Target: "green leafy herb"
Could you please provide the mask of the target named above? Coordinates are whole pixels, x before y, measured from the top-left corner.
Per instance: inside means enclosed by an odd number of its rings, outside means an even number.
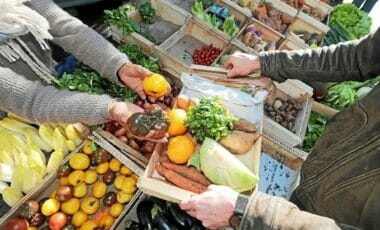
[[[214,27],[219,28],[220,24],[217,19],[215,15],[209,15],[204,9],[202,1],[196,1],[194,4],[193,8],[192,6],[192,13],[195,17],[199,18],[208,24],[212,25]]]
[[[124,44],[119,47],[119,50],[126,54],[129,58],[132,63],[138,64],[148,69],[153,72],[159,72],[160,70],[159,61],[158,57],[150,56],[145,55],[143,49],[139,46],[135,44]]]
[[[324,132],[327,121],[327,119],[318,114],[314,112],[312,112],[307,126],[307,130],[302,147],[304,151],[309,152],[312,150],[316,142]]]
[[[225,20],[222,26],[222,29],[223,31],[231,36],[234,36],[238,34],[239,30],[239,29],[236,25],[233,15],[231,15]]]
[[[232,129],[237,118],[230,114],[230,112],[224,107],[219,104],[216,99],[208,99],[202,98],[199,104],[191,107],[188,113],[188,117],[185,123],[190,129],[190,133],[194,135],[197,141],[201,142],[207,137],[211,138],[217,141],[228,134],[230,129]]]
[[[139,8],[139,12],[144,22],[149,24],[153,24],[155,19],[156,12],[155,9],[153,9],[150,2],[146,2],[142,4],[141,4]]]

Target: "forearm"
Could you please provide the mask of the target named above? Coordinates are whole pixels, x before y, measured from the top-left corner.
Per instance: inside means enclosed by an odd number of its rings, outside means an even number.
[[[305,81],[325,81],[336,82],[352,80],[357,81],[363,81],[380,75],[380,51],[376,49],[380,41],[380,30],[377,30],[375,33],[361,40],[344,43],[337,45],[326,47],[296,51],[280,51],[264,52],[260,54],[261,71],[263,75],[271,77],[278,81],[283,81],[287,79],[299,79]]]
[[[50,31],[54,38],[53,42],[63,48],[66,52],[74,54],[77,58],[97,71],[104,77],[116,82],[118,81],[117,72],[124,63],[128,62],[127,56],[116,49],[113,45],[92,29],[87,26],[77,19],[71,16],[50,0],[32,0],[30,4],[32,8],[36,10],[48,20],[51,28]]]
[[[49,122],[69,123],[82,122],[88,124],[96,124],[103,123],[109,120],[110,116],[108,112],[108,107],[112,100],[110,97],[104,95],[102,96],[65,91],[60,91],[51,86],[44,86],[37,82],[28,81],[23,77],[15,73],[9,69],[0,67],[0,109],[5,111],[14,113],[29,120],[40,123]]]
[[[334,220],[299,210],[297,206],[289,202],[282,198],[271,196],[261,192],[256,191],[251,197],[245,211],[241,224],[241,229],[339,229],[338,225],[336,224]]]

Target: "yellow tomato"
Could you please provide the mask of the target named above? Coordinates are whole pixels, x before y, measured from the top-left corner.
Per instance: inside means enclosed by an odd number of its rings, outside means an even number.
[[[98,227],[101,227],[106,230],[110,229],[114,222],[114,221],[113,217],[109,215],[107,215],[103,216],[100,220],[98,225],[100,226]]]
[[[97,173],[93,170],[88,170],[86,171],[85,172],[85,183],[88,184],[92,184],[96,182],[97,180]]]
[[[94,153],[94,150],[92,148],[92,141],[86,141],[84,144],[83,148],[83,152],[86,154],[90,155]]]
[[[117,202],[122,203],[120,204],[124,204],[128,202],[132,199],[134,195],[132,194],[125,193],[121,191],[120,190],[117,194]]]
[[[112,171],[114,172],[118,172],[120,171],[121,163],[118,159],[114,158],[110,161],[110,162],[109,166]]]
[[[59,180],[59,184],[63,186],[66,186],[70,184],[69,181],[68,177],[61,177]]]
[[[107,191],[107,185],[103,182],[96,182],[93,187],[92,189],[92,193],[95,198],[102,198],[105,194]]]
[[[90,160],[89,156],[83,153],[76,153],[71,157],[69,161],[69,165],[75,170],[83,170],[88,168],[90,164]]]
[[[85,173],[83,171],[79,170],[76,170],[70,173],[68,178],[70,185],[74,186],[78,186],[76,185],[83,183],[85,180]]]
[[[123,180],[123,181],[121,190],[125,193],[131,194],[135,192],[136,190],[136,183],[135,179],[131,178],[132,177],[128,177]]]
[[[120,173],[123,175],[128,175],[132,174],[132,171],[127,167],[123,165],[121,168]]]
[[[90,220],[88,221],[86,221],[80,228],[80,230],[93,230],[97,227],[98,227],[96,223],[94,221]]]
[[[54,198],[50,198],[43,203],[41,207],[41,213],[45,216],[50,216],[54,214],[59,211],[60,206],[60,202]]]
[[[123,205],[119,203],[117,203],[113,204],[110,208],[110,215],[115,218],[116,218],[120,215],[124,208],[124,206]]]
[[[138,179],[138,176],[137,175],[133,173],[131,176],[131,178],[133,178],[137,183]]]
[[[102,163],[97,166],[96,167],[96,172],[99,174],[104,174],[109,168],[109,163],[107,162],[103,162],[105,163]]]
[[[88,217],[88,215],[82,211],[77,211],[79,212],[76,212],[73,216],[71,220],[71,222],[74,226],[79,228],[80,227],[87,221]]]
[[[29,230],[38,230],[37,227],[32,227],[30,226],[26,229]]]
[[[123,175],[118,175],[115,179],[114,184],[115,188],[119,190],[121,190],[123,181],[126,177]]]
[[[88,197],[84,199],[81,204],[81,210],[87,214],[90,215],[94,214],[98,211],[99,207],[99,202],[96,198],[92,197]]]
[[[61,211],[68,215],[72,215],[78,211],[80,207],[80,200],[76,198],[71,198],[71,199],[67,201],[62,203],[61,206]]]
[[[74,197],[80,198],[84,197],[87,193],[87,185],[84,183],[82,183],[74,187]]]

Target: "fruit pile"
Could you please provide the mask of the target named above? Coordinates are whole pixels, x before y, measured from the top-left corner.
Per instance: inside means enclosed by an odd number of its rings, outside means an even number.
[[[220,55],[221,51],[219,48],[213,47],[213,45],[211,44],[207,46],[204,46],[200,49],[195,49],[195,50],[192,57],[195,64],[200,65],[204,65],[209,66],[214,62],[216,58]]]
[[[42,199],[40,201],[32,200],[25,202],[18,212],[18,217],[12,219],[7,222],[4,229],[17,229],[12,226],[17,222],[20,229],[31,230],[38,229],[65,230],[74,229],[87,230],[101,229],[105,230],[110,229],[114,222],[124,210],[124,205],[132,199],[136,190],[136,186],[137,176],[129,169],[105,150],[96,146],[94,142],[87,141],[82,149],[83,153],[76,153],[69,159],[68,163],[62,165],[57,172],[57,177],[59,181],[59,186],[51,192],[50,196]]]

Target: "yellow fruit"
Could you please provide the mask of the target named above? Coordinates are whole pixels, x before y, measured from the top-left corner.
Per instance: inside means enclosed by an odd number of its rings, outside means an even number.
[[[148,77],[145,77],[144,81],[143,82],[143,87],[144,91],[147,95],[152,96],[157,98],[163,96],[167,93],[168,87],[168,83],[164,77],[162,75],[158,74],[153,74]]]
[[[189,106],[189,98],[185,95],[179,95],[177,98],[177,104],[179,108],[184,110],[187,111]]]
[[[123,175],[128,175],[132,174],[132,171],[127,167],[123,165],[121,168],[120,173]]]
[[[187,128],[185,125],[185,121],[187,117],[186,112],[182,109],[172,109],[168,114],[169,119],[170,123],[168,130],[168,133],[172,136],[176,136],[185,134],[187,130]]]
[[[76,212],[73,216],[71,220],[71,222],[74,226],[79,228],[80,227],[87,221],[88,217],[88,215],[82,211],[77,211],[79,212]]]
[[[194,152],[195,150],[195,146],[191,138],[187,136],[183,135],[184,136],[178,136],[174,137],[169,140],[168,147],[167,151],[169,159],[174,163],[178,164],[182,164],[186,163]]]
[[[119,172],[121,167],[121,163],[118,159],[114,158],[110,161],[109,165],[110,169],[114,172]]]
[[[57,193],[57,190],[53,190],[50,194],[50,198],[55,198]]]
[[[88,221],[87,221],[84,223],[83,224],[80,228],[80,230],[93,230],[97,227],[98,227],[96,223],[94,221],[90,220]]]
[[[126,177],[123,175],[119,175],[117,176],[116,177],[114,183],[114,187],[119,190],[121,190],[123,181]]]
[[[92,170],[89,170],[85,171],[85,183],[88,184],[92,184],[96,182],[97,180],[97,175],[96,171]]]
[[[84,183],[82,183],[74,187],[74,197],[79,198],[80,198],[84,197],[87,193],[87,185]]]
[[[100,228],[101,227],[106,230],[110,229],[114,222],[114,221],[113,217],[109,215],[104,215],[106,216],[103,216],[100,220],[98,224]]]
[[[54,198],[50,198],[43,203],[41,207],[41,213],[45,216],[50,216],[54,214],[59,211],[60,206],[60,202]]]
[[[26,229],[29,230],[38,230],[37,227],[32,227],[30,226]]]
[[[69,163],[70,167],[74,169],[75,170],[83,170],[88,168],[90,164],[90,159],[87,154],[81,153],[76,153],[70,158]]]
[[[132,177],[128,177],[123,180],[123,181],[121,190],[125,193],[131,194],[135,192],[136,190],[136,183],[135,179],[131,178]]]
[[[83,148],[83,152],[86,154],[90,155],[94,153],[94,152],[91,146],[92,144],[92,142],[90,141],[86,141],[84,144]]]
[[[78,211],[80,207],[80,200],[76,198],[71,198],[71,199],[67,201],[62,203],[61,206],[61,211],[68,215],[72,215]]]
[[[105,163],[102,163],[97,166],[96,167],[96,172],[99,174],[104,174],[109,168],[109,163],[107,162],[103,162]]]
[[[131,178],[135,179],[136,183],[138,180],[138,176],[136,174],[132,174],[131,177]]]
[[[87,214],[90,215],[94,214],[98,211],[99,207],[99,200],[93,197],[88,197],[84,199],[81,204],[81,210]]]
[[[93,187],[92,189],[92,193],[95,198],[101,198],[106,194],[107,190],[107,185],[103,182],[96,182]]]
[[[70,185],[74,186],[78,186],[76,185],[83,183],[85,180],[85,173],[83,171],[79,170],[76,170],[70,173],[68,178]]]
[[[122,203],[120,204],[124,204],[128,202],[133,198],[134,194],[132,194],[124,193],[123,191],[119,191],[117,194],[117,202]]]
[[[123,205],[119,203],[116,203],[111,206],[109,211],[111,216],[115,218],[116,218],[120,215],[124,208],[124,206]]]
[[[69,182],[68,177],[61,177],[59,180],[59,184],[63,186],[65,186],[69,185]]]

